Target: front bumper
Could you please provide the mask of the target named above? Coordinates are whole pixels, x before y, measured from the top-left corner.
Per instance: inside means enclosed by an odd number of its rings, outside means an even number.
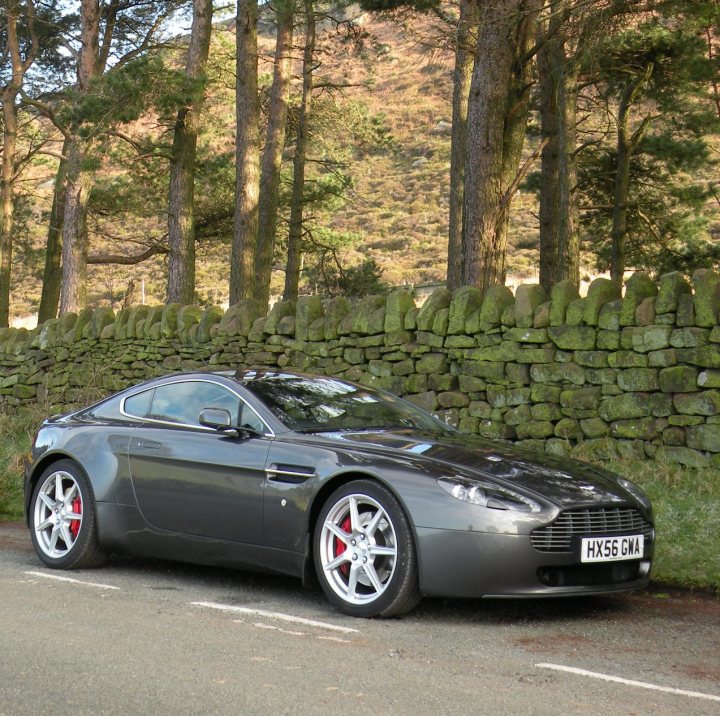
[[[423,595],[466,598],[485,597],[531,597],[585,595],[635,590],[647,586],[654,548],[654,539],[646,539],[643,559],[636,560],[581,564],[579,551],[558,553],[540,552],[532,546],[529,535],[498,534],[428,528],[417,528],[420,589]]]

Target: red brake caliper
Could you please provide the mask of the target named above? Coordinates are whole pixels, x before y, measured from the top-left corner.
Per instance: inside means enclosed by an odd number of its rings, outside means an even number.
[[[334,556],[336,557],[344,553],[347,547],[343,541],[336,537],[335,542]],[[347,533],[351,533],[351,520],[349,514],[342,522],[340,525],[341,529]],[[349,575],[350,569],[350,564],[347,561],[338,567],[339,571],[346,577]]]
[[[81,521],[79,520],[71,520],[69,528],[73,538],[76,539],[80,529]],[[76,496],[71,503],[72,511],[77,514],[82,514],[82,502],[80,497]]]

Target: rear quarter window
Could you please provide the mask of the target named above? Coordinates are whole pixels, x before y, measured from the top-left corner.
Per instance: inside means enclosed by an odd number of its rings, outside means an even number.
[[[124,404],[124,412],[132,416],[143,418],[148,416],[153,395],[155,389],[150,389],[126,398]]]

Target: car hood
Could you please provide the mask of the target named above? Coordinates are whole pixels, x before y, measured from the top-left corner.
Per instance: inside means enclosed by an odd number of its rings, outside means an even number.
[[[361,445],[367,449],[397,455],[397,451],[438,463],[437,476],[473,476],[487,478],[543,497],[562,507],[579,504],[638,503],[611,477],[605,475],[591,465],[567,458],[553,456],[472,435],[457,433],[418,433],[413,430],[325,433],[323,437],[333,442],[350,443],[356,448]]]

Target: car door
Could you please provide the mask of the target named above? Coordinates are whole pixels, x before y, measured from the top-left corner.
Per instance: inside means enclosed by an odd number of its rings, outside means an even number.
[[[130,415],[141,413],[146,422],[132,433],[129,451],[130,471],[137,501],[145,520],[152,526],[163,530],[249,544],[263,544],[263,500],[266,460],[271,441],[270,434],[255,437],[221,433],[198,425],[200,410],[210,407],[229,410],[233,424],[250,424],[271,433],[250,407],[235,393],[215,382],[193,379],[167,383],[126,399],[124,409]]]

